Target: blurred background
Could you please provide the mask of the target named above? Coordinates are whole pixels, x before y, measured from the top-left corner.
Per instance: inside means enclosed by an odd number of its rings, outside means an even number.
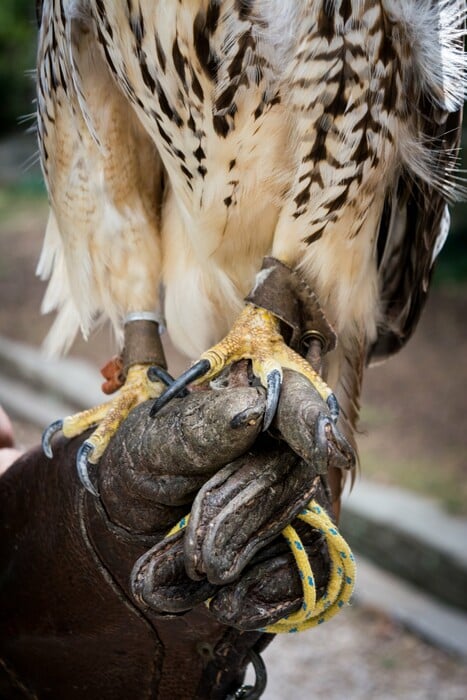
[[[452,230],[438,263],[427,308],[414,338],[400,354],[385,364],[367,371],[365,379],[360,440],[361,474],[372,485],[379,485],[382,494],[392,486],[401,487],[413,495],[433,500],[442,513],[461,524],[467,516],[467,314],[467,204],[454,207]],[[34,274],[47,219],[47,201],[37,157],[34,129],[34,73],[36,43],[35,0],[1,0],[0,11],[0,338],[39,347],[52,320],[39,314],[45,286]],[[275,655],[290,653],[290,664],[319,664],[320,674],[314,670],[314,692],[323,691],[328,698],[464,698],[467,686],[467,671],[459,658],[449,656],[412,635],[385,610],[366,606],[354,608],[343,623],[340,618],[329,625],[329,630],[309,633],[309,654],[304,658],[303,646],[273,645]],[[111,333],[103,327],[88,344],[78,339],[70,353],[100,368],[113,353]],[[326,651],[340,647],[350,679],[346,691],[340,690],[331,667],[326,672]],[[27,447],[38,440],[39,428],[18,415],[14,421],[20,441]],[[298,687],[296,673],[283,685],[288,672],[285,668],[265,698],[279,698]],[[186,360],[171,352],[173,370],[178,373]],[[352,663],[359,664],[359,674],[351,673]],[[10,366],[3,357],[3,372],[8,374]],[[361,552],[378,559],[378,552]],[[419,671],[423,668],[425,680],[420,682]],[[306,672],[301,681],[307,688]],[[312,642],[319,635],[317,648]]]

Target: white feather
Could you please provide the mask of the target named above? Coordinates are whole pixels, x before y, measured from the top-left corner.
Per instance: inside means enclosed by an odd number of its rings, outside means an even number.
[[[464,0],[440,0],[436,2],[429,0],[382,0],[383,6],[391,19],[399,24],[406,36],[410,47],[413,65],[421,90],[426,90],[436,104],[448,111],[455,111],[462,107],[465,94],[465,82],[466,60],[463,44],[467,12]]]
[[[431,262],[432,266],[440,253],[444,246],[450,229],[451,218],[448,206],[446,205],[444,209],[443,215],[440,223],[440,227],[438,235],[436,239],[432,255]]]
[[[384,112],[379,81],[397,68],[395,64],[384,65],[377,52],[382,30],[374,31],[383,9],[394,23],[393,42],[400,55],[411,56],[402,72],[399,109],[411,111],[402,88],[414,79],[436,105],[449,110],[458,109],[463,97],[464,60],[460,44],[465,8],[461,0],[382,0],[374,3],[350,0],[352,14],[346,25],[340,20],[333,40],[313,33],[324,3],[313,0],[256,0],[253,13],[240,21],[235,0],[220,1],[221,16],[212,48],[221,58],[215,86],[199,67],[193,47],[193,23],[197,12],[207,7],[207,1],[180,3],[139,1],[146,28],[140,54],[135,51],[127,4],[105,2],[108,25],[113,27],[111,50],[115,77],[105,68],[89,23],[90,12],[97,21],[96,0],[75,0],[65,3],[68,21],[65,58],[72,87],[73,115],[66,118],[67,133],[54,135],[75,144],[63,173],[57,174],[59,163],[52,164],[47,175],[57,221],[51,224],[39,270],[51,277],[44,307],[62,309],[54,335],[56,346],[69,344],[79,319],[85,335],[102,314],[111,319],[118,333],[126,312],[157,307],[159,282],[163,277],[168,328],[176,343],[194,357],[226,332],[253,282],[263,256],[272,252],[289,264],[297,264],[317,290],[324,307],[340,333],[374,335],[379,313],[374,250],[376,232],[385,196],[403,167],[447,192],[452,182],[450,173],[437,171],[431,149],[411,123],[401,127],[396,112]],[[308,180],[306,159],[319,127],[327,130],[327,152],[333,159],[315,166],[324,186],[312,188],[305,213],[296,219],[294,201]],[[202,86],[203,101],[192,90],[185,93],[171,60],[162,72],[154,62],[156,33],[167,57],[171,57],[175,38]],[[326,107],[343,85],[332,78],[346,72],[339,52],[348,57],[351,44],[365,48],[355,53],[353,68],[362,78],[346,90],[347,111],[334,118],[326,114]],[[222,105],[217,113],[230,119],[231,131],[221,138],[211,124],[216,100],[232,79],[238,88],[235,117]],[[379,165],[353,163],[352,155],[363,133],[356,127],[369,111],[393,139],[369,127],[364,136]],[[240,37],[249,28],[265,65],[259,72],[257,57],[249,48],[245,54],[243,75],[232,77],[228,70]],[[141,75],[140,55],[148,57],[148,72],[158,79],[167,100],[180,117],[180,123],[162,113],[156,92],[149,91]],[[166,174],[165,203],[150,204],[160,172],[156,146]],[[280,93],[283,100],[256,119],[251,118],[260,100]],[[198,177],[194,153],[201,145],[205,155],[206,175]],[[184,153],[184,166],[195,176],[188,182],[173,151]],[[120,122],[117,138],[108,139],[117,106]],[[306,248],[302,241],[325,226],[322,238]],[[346,202],[341,211],[330,210],[328,204],[346,193]],[[58,106],[40,102],[40,111],[57,115]],[[327,0],[327,9],[340,9],[343,0]],[[185,128],[191,117],[196,119],[197,130]],[[173,150],[161,138],[160,129],[169,137]],[[80,200],[80,183],[86,179],[86,192]],[[125,196],[120,200],[117,191],[124,182]],[[162,259],[159,247],[159,230],[163,239]],[[71,313],[68,328],[64,314]]]

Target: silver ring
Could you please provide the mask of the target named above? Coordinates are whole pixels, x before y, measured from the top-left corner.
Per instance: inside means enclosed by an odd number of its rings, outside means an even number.
[[[158,314],[151,312],[143,311],[138,312],[132,312],[128,314],[125,318],[124,323],[125,325],[132,322],[139,321],[147,321],[154,322],[159,324],[161,322],[161,318]]]

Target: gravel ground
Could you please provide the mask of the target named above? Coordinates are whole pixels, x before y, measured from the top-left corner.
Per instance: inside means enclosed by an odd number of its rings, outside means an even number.
[[[378,612],[354,606],[323,626],[299,635],[277,637],[264,655],[268,671],[268,684],[264,700],[277,700],[309,698],[324,698],[328,700],[442,700],[464,700],[467,696],[467,665],[427,644]]]

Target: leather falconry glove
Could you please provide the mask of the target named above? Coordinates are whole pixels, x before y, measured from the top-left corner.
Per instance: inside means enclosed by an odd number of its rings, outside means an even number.
[[[215,620],[202,605],[185,615],[167,619],[159,618],[133,598],[130,588],[131,571],[136,561],[162,538],[167,529],[190,508],[195,493],[210,476],[254,445],[265,404],[261,390],[241,388],[223,392],[211,392],[172,403],[159,423],[148,419],[150,404],[141,407],[133,423],[124,423],[112,452],[103,460],[100,482],[102,501],[91,496],[80,484],[73,465],[82,439],[54,439],[54,459],[47,459],[39,447],[20,457],[0,479],[0,698],[9,699],[46,697],[55,700],[126,700],[131,697],[156,698],[160,700],[222,700],[238,691],[253,651],[260,652],[273,636],[254,632],[244,634]],[[231,422],[240,413],[246,420],[232,428]]]
[[[349,469],[354,463],[354,453],[331,419],[329,409],[312,385],[297,373],[286,371],[275,424],[276,438],[262,435],[249,450],[215,473],[198,492],[191,507],[191,514],[186,527],[159,542],[136,563],[132,576],[132,588],[138,600],[161,614],[179,614],[210,598],[210,612],[219,620],[242,629],[251,630],[266,626],[297,610],[302,602],[302,584],[291,553],[280,533],[313,498],[330,511],[330,499],[326,476],[329,468]],[[322,535],[295,520],[294,525],[300,534],[315,571],[318,598],[323,594],[327,582],[329,561]],[[231,425],[248,424],[248,413],[236,417]],[[206,394],[191,394],[184,402],[203,400]],[[165,420],[165,409],[159,413],[159,420]]]
[[[287,381],[283,393],[284,418],[279,410],[277,421],[279,439],[257,444],[265,403],[263,389],[242,386],[215,391],[198,392],[172,402],[155,420],[149,418],[150,405],[142,405],[126,420],[100,464],[99,481],[100,499],[92,498],[75,478],[74,463],[81,439],[56,441],[52,463],[37,449],[21,457],[0,480],[1,542],[0,697],[93,698],[122,698],[132,697],[213,699],[235,697],[253,653],[261,651],[273,636],[252,630],[299,606],[300,588],[293,562],[277,534],[312,495],[326,494],[319,474],[301,459],[312,458],[322,471],[327,460],[344,466],[349,461],[347,446],[334,428],[318,418],[325,404],[287,415]],[[318,587],[326,582],[326,553],[318,537],[304,540],[317,571]],[[192,509],[194,525],[184,534],[165,540],[167,530]],[[211,509],[216,522],[212,552],[206,555],[207,523]],[[297,436],[293,424],[302,419],[308,424],[308,432]],[[229,528],[237,536],[222,554]],[[213,597],[211,613],[200,602]],[[261,589],[259,584],[266,570],[269,584]],[[232,495],[237,499],[235,509],[228,510]],[[261,514],[252,506],[260,498]],[[283,439],[290,440],[296,453],[292,452]],[[262,496],[270,492],[267,504]]]

